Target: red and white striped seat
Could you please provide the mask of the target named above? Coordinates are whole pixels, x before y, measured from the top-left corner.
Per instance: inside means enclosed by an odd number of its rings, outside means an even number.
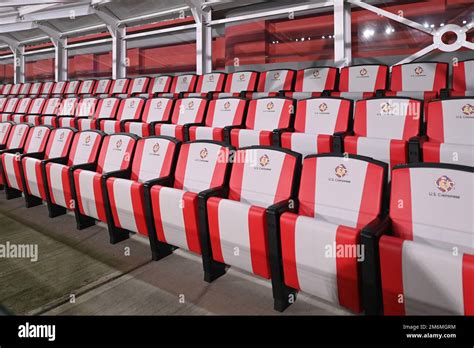
[[[0,112],[3,111],[4,108],[6,104],[9,99],[6,97],[1,97],[0,100]]]
[[[150,77],[138,77],[131,80],[128,93],[131,96],[136,96],[139,94],[143,94],[147,92],[150,81]]]
[[[97,99],[92,97],[87,97],[79,100],[74,108],[74,117],[63,117],[59,118],[59,127],[70,127],[77,128],[76,123],[80,118],[84,118],[88,119],[93,117],[94,115],[97,103]]]
[[[247,109],[247,101],[239,98],[220,98],[222,99],[211,100],[206,114],[205,126],[191,126],[189,129],[189,140],[206,140],[224,141],[224,138],[229,137],[230,129],[234,127],[242,126],[245,113]]]
[[[223,93],[213,93],[213,98],[236,97],[241,96],[242,92],[253,92],[256,90],[259,73],[254,71],[241,71],[228,74],[226,81],[225,87]]]
[[[277,69],[261,72],[260,75],[259,80],[256,92],[252,92],[246,93],[246,97],[254,99],[272,96],[276,96],[282,91],[292,91],[294,87],[294,84],[296,73],[294,70],[284,69]]]
[[[106,120],[110,119],[112,120],[116,118],[117,111],[119,107],[121,99],[117,98],[113,97],[114,98],[105,98],[99,99],[98,103],[92,118],[78,118],[76,121],[76,128],[81,131],[92,129],[98,129],[98,122],[102,119]]]
[[[65,93],[66,87],[68,82],[66,81],[60,81],[55,83],[54,82],[54,86],[52,90],[52,95],[56,97],[62,97]]]
[[[294,128],[295,132],[282,132],[280,138],[280,144],[283,148],[287,148],[300,153],[304,156],[311,154],[333,152],[334,134],[340,132],[347,132],[349,125],[349,121],[352,116],[352,101],[346,99],[321,97],[302,100],[298,101],[296,111],[295,124]]]
[[[0,122],[0,151],[6,148],[7,142],[9,138],[10,132],[12,130],[13,124],[12,122]]]
[[[23,83],[19,91],[19,95],[25,96],[30,94],[30,89],[32,85],[32,83]]]
[[[41,93],[40,91],[41,96],[45,97],[49,97],[52,94],[55,83],[51,81],[47,81],[42,84]]]
[[[111,95],[116,96],[123,95],[127,96],[128,87],[130,82],[130,80],[126,78],[120,78],[122,79],[113,80],[112,83],[110,90]]]
[[[26,190],[23,188],[26,203],[28,207],[41,204],[42,200],[46,200],[45,186],[45,182],[43,174],[43,168],[42,161],[55,158],[61,158],[67,156],[75,132],[76,131],[70,128],[56,128],[51,131],[49,137],[44,154],[31,156],[27,154],[22,157],[21,162],[22,168],[21,172],[23,176],[22,180],[26,186]]]
[[[96,83],[96,81],[94,80],[83,80],[81,83],[77,93],[80,96],[91,96],[93,95]]]
[[[59,109],[55,122],[53,122],[55,127],[74,127],[74,117],[78,103],[79,99],[75,97],[70,97],[62,100]]]
[[[301,162],[301,157],[291,151],[268,147],[259,147],[255,146],[237,151],[231,173],[228,196],[226,198],[212,197],[207,200],[208,230],[212,252],[212,259],[217,263],[231,265],[267,279],[271,277],[268,244],[267,209],[273,205],[290,199],[296,191],[296,170],[300,168]]]
[[[198,76],[197,84],[194,93],[183,93],[183,96],[188,97],[206,97],[210,93],[218,93],[223,91],[226,75],[225,73],[214,73],[210,73]]]
[[[78,93],[79,88],[81,84],[81,81],[77,80],[73,81],[69,81],[66,86],[64,94],[68,96],[69,97],[73,97],[77,95]]]
[[[13,86],[13,84],[7,84],[5,85],[4,86],[2,91],[2,95],[7,96],[9,95],[11,90]]]
[[[95,130],[88,130],[75,133],[68,156],[61,161],[48,161],[45,165],[45,180],[47,184],[47,192],[46,197],[51,217],[66,213],[66,208],[73,211],[75,204],[72,198],[71,183],[70,169],[75,166],[88,164],[90,165],[95,163],[97,159],[103,137],[103,133]]]
[[[379,244],[381,278],[383,301],[383,312],[387,315],[474,315],[474,223],[472,211],[472,204],[474,197],[474,170],[469,167],[450,165],[428,164],[414,164],[394,169],[392,175],[390,210],[391,226],[391,236],[381,236]]]
[[[180,93],[190,93],[195,91],[197,80],[197,75],[193,74],[186,74],[184,75],[180,75],[173,78],[171,86],[169,93],[158,93],[158,97],[159,96],[174,98],[178,97]]]
[[[273,134],[278,130],[286,129],[290,126],[295,107],[294,100],[286,98],[274,97],[269,97],[250,101],[245,125],[247,129],[231,129],[231,144],[236,147],[244,147],[254,145],[273,145]]]
[[[367,100],[363,100],[356,102],[356,106],[354,122],[354,136],[346,136],[344,140],[344,151],[353,154],[357,154],[367,156],[388,163],[391,168],[397,164],[408,163],[408,142],[411,138],[419,135],[420,129],[422,110],[422,103],[421,101],[398,97],[391,98],[376,98]]]
[[[200,192],[222,186],[225,180],[228,164],[229,149],[221,144],[209,141],[196,141],[182,144],[175,172],[174,180],[169,188],[161,185],[150,186],[149,191],[152,216],[155,231],[149,233],[155,233],[159,242],[185,249],[200,254],[201,250],[199,231],[198,227],[200,222],[198,214],[198,196]]]
[[[0,114],[0,120],[1,122],[10,121],[15,111],[20,100],[20,98],[16,97],[12,97],[7,99],[6,103],[2,112],[2,114]]]
[[[374,96],[377,90],[386,90],[388,79],[388,66],[382,65],[357,65],[355,66],[345,67],[341,69],[340,73],[339,88],[339,92],[332,92],[331,96],[341,97],[351,99],[355,101],[357,100],[369,98]]]
[[[110,79],[102,79],[97,81],[94,88],[93,94],[101,98],[105,98],[110,96],[110,92],[112,84],[112,80]]]
[[[176,100],[171,120],[171,124],[156,124],[154,130],[154,135],[163,135],[170,136],[182,141],[187,139],[188,134],[187,130],[192,125],[202,124],[203,123],[208,103],[207,99],[199,98],[184,98]]]
[[[26,121],[26,115],[31,107],[31,104],[33,99],[29,97],[24,97],[19,100],[19,101],[16,108],[15,113],[10,117],[13,122],[17,123],[21,123]]]
[[[158,137],[148,137],[137,141],[136,149],[133,160],[130,176],[121,178],[113,177],[108,178],[106,182],[107,188],[107,195],[110,203],[110,207],[112,215],[112,221],[108,222],[110,232],[114,234],[117,229],[131,231],[148,237],[148,230],[145,216],[144,183],[154,179],[167,177],[171,175],[174,168],[174,163],[179,147],[178,142],[170,138]]]
[[[141,120],[128,120],[124,122],[124,131],[128,133],[132,133],[142,137],[145,137],[151,135],[156,124],[169,122],[171,117],[174,103],[173,99],[161,97],[146,100],[145,106]]]
[[[46,104],[48,99],[44,97],[39,97],[34,99],[33,99],[30,105],[30,108],[24,118],[25,122],[32,123],[30,124],[36,125],[35,126],[40,124],[43,110]]]
[[[9,95],[12,96],[18,96],[19,94],[19,92],[21,88],[21,83],[16,83],[18,84],[14,84],[11,89]]]
[[[374,162],[355,156],[346,157],[342,155],[336,156],[331,154],[310,156],[304,159],[299,194],[299,213],[284,212],[280,217],[281,249],[284,279],[284,284],[293,289],[300,290],[356,312],[361,312],[362,304],[359,286],[361,279],[359,263],[365,255],[355,252],[341,253],[337,250],[349,250],[356,251],[359,246],[359,238],[362,229],[382,213],[382,201],[388,166],[380,162]]]
[[[75,193],[76,203],[75,209],[78,229],[82,229],[91,225],[89,218],[107,222],[102,179],[102,175],[106,173],[130,168],[136,143],[136,138],[131,135],[123,134],[114,134],[105,136],[101,148],[98,161],[95,170],[90,170],[78,169],[73,172]]]
[[[32,97],[36,97],[40,94],[43,84],[42,82],[37,82],[32,84],[30,89],[29,91],[29,95]]]
[[[297,71],[294,92],[290,92],[286,91],[284,94],[285,96],[299,100],[308,98],[321,96],[323,91],[333,91],[336,87],[336,81],[339,69],[330,67],[315,67],[299,70]]]
[[[457,98],[455,99],[439,100],[430,102],[428,106],[427,123],[427,131],[428,141],[422,143],[423,157],[423,162],[447,163],[474,166],[474,98]]]
[[[167,75],[162,75],[151,78],[149,85],[149,89],[148,89],[147,93],[138,94],[139,97],[151,98],[156,95],[164,93],[169,93],[171,86],[173,78],[173,76]]]
[[[103,131],[108,134],[120,132],[123,128],[124,121],[129,120],[140,120],[142,112],[145,102],[143,98],[133,97],[132,98],[128,98],[121,101],[120,104],[116,119],[99,119],[99,129]]]
[[[61,98],[57,97],[53,97],[46,100],[46,102],[43,108],[41,120],[41,124],[47,125],[56,126],[57,119],[57,115],[59,111],[61,104]]]
[[[453,96],[474,96],[474,82],[472,78],[474,74],[474,60],[465,60],[453,65],[453,69],[452,74],[453,78],[453,82],[451,94]]]
[[[3,173],[7,199],[20,197],[23,190],[21,175],[21,156],[18,155],[34,153],[40,153],[45,151],[46,144],[51,130],[50,127],[44,126],[35,126],[29,131],[25,142],[23,148],[18,151],[12,152],[9,146],[9,150],[1,155],[2,167],[2,171]]]

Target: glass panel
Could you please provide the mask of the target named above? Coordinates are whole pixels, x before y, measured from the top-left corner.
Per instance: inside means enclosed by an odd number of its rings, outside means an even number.
[[[111,77],[112,73],[112,55],[110,51],[109,52],[93,53],[75,54],[72,51],[68,60],[69,79],[84,79],[88,78]]]
[[[11,59],[7,60],[4,60],[0,61],[0,84],[2,84],[13,83],[14,79],[13,63]]]
[[[25,66],[25,77],[27,82],[40,81],[51,81],[55,79],[55,73],[54,71],[55,67],[54,58],[48,58],[38,59],[33,56],[26,59]]]

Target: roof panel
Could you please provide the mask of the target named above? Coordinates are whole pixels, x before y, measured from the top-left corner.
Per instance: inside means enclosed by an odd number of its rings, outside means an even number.
[[[106,7],[112,11],[119,19],[124,19],[138,16],[160,11],[179,7],[187,5],[184,0],[162,0],[158,1],[154,0],[145,0],[141,1],[133,0],[118,0],[107,4]]]

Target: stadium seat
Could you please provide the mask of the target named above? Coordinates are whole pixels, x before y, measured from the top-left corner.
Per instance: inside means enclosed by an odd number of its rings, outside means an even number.
[[[0,100],[0,112],[3,111],[8,100],[8,98],[6,97],[1,97]]]
[[[66,81],[58,81],[60,82],[55,82],[52,91],[52,96],[55,97],[63,97],[64,93],[65,95],[66,87],[68,82]]]
[[[180,75],[173,78],[169,93],[157,93],[158,96],[173,98],[178,98],[181,93],[190,93],[195,91],[197,80],[197,75],[193,74],[187,74],[183,75]]]
[[[67,83],[64,94],[67,96],[65,97],[73,97],[77,96],[81,82],[82,81],[74,80],[76,81],[71,81],[67,82]]]
[[[130,81],[130,79],[126,78],[120,78],[122,79],[112,80],[112,84],[110,88],[110,92],[112,96],[127,96],[128,88]]]
[[[74,123],[74,116],[76,112],[76,107],[77,109],[79,99],[75,97],[67,97],[69,98],[62,99],[57,116],[53,125],[56,127],[61,127],[72,126]]]
[[[96,83],[96,81],[94,80],[85,80],[81,82],[79,89],[77,93],[80,97],[89,97],[93,95]]]
[[[21,163],[20,171],[22,184],[21,191],[23,191],[25,202],[27,208],[42,204],[46,198],[44,169],[43,160],[63,158],[67,156],[74,134],[77,130],[70,128],[56,128],[51,131],[44,152],[29,153],[25,154],[20,157]]]
[[[376,290],[371,297],[370,314],[401,315],[474,315],[474,235],[472,207],[474,188],[474,168],[464,166],[428,163],[397,166],[392,173],[390,208],[388,222],[364,232],[367,236],[379,242],[380,262],[363,263],[363,267],[377,275],[376,267],[380,266],[381,282],[381,295],[379,290],[380,282],[376,279],[371,281]]]
[[[171,86],[173,78],[172,76],[166,75],[162,75],[151,78],[149,85],[149,89],[147,94],[139,94],[138,96],[142,97],[146,97],[150,98],[159,94],[164,93],[169,93]]]
[[[92,118],[76,118],[76,128],[81,131],[92,129],[98,129],[99,127],[98,122],[102,119],[108,120],[110,119],[112,120],[116,118],[117,111],[119,107],[120,103],[120,98],[114,98],[109,97],[105,98],[99,99],[95,112]]]
[[[67,210],[73,211],[75,206],[75,202],[72,197],[72,189],[71,184],[73,180],[72,176],[75,169],[82,169],[93,168],[97,162],[97,158],[100,150],[104,133],[96,130],[88,130],[75,133],[70,150],[67,156],[60,158],[51,158],[44,161],[45,195],[50,218],[65,214]]]
[[[472,78],[474,74],[474,60],[466,60],[456,63],[458,64],[453,64],[453,68],[452,72],[453,80],[451,95],[457,97],[466,96],[470,96],[474,97],[474,82]]]
[[[36,125],[34,126],[40,125],[41,121],[42,114],[44,107],[46,104],[48,99],[43,97],[38,97],[33,99],[30,105],[30,110],[29,108],[28,112],[24,117],[25,122],[32,123],[30,124]]]
[[[361,230],[367,225],[381,218],[383,211],[383,201],[387,178],[387,164],[364,157],[351,155],[322,154],[309,156],[304,159],[299,194],[298,210],[283,207],[279,210],[275,209],[270,215],[273,222],[269,231],[269,243],[273,257],[272,279],[274,286],[279,291],[274,291],[275,309],[282,311],[294,301],[295,290],[305,292],[357,313],[362,312],[362,298],[359,286],[362,277],[359,266],[365,255],[359,244]]]
[[[194,93],[181,93],[180,97],[207,97],[215,93],[219,93],[223,91],[225,83],[226,77],[227,75],[224,73],[220,73],[216,72],[214,73],[210,73],[198,76],[197,83]]]
[[[3,122],[11,120],[13,114],[14,114],[18,104],[20,100],[20,98],[16,97],[11,97],[9,98],[8,98],[1,114],[0,115],[0,121]]]
[[[245,97],[255,99],[272,96],[277,96],[280,92],[284,93],[288,91],[293,91],[296,73],[295,70],[285,69],[275,69],[261,72],[259,78],[258,84],[256,92],[245,92]]]
[[[294,91],[283,91],[284,96],[298,100],[321,96],[324,91],[334,91],[336,88],[336,82],[338,75],[338,69],[329,67],[316,67],[299,70],[297,71]]]
[[[55,83],[51,81],[47,81],[42,84],[40,95],[44,97],[48,97],[52,94]]]
[[[203,98],[182,98],[177,100],[176,100],[172,115],[171,124],[156,124],[154,130],[154,135],[161,135],[170,136],[182,141],[188,140],[188,131],[191,126],[203,125],[204,119],[209,101]]]
[[[76,123],[79,118],[92,118],[95,112],[96,105],[97,103],[97,99],[92,97],[88,97],[79,100],[79,101],[74,102],[70,100],[70,104],[75,103],[77,105],[69,105],[71,110],[68,111],[68,115],[60,117],[58,121],[59,127],[71,127],[76,128]],[[69,99],[62,100],[64,104],[64,101]],[[75,99],[76,98],[68,98],[71,99]],[[71,112],[73,113],[71,116]]]
[[[29,94],[31,97],[35,97],[39,96],[42,89],[43,83],[41,82],[37,82],[32,84],[30,90],[29,89]]]
[[[75,203],[74,209],[76,218],[77,229],[80,230],[94,225],[96,220],[107,222],[106,209],[104,199],[105,182],[104,175],[120,171],[129,170],[131,166],[137,138],[136,136],[124,133],[118,133],[110,135],[105,135],[97,163],[74,169],[73,173],[72,194],[72,198]]]
[[[274,144],[274,137],[287,130],[291,130],[293,115],[295,111],[295,101],[291,99],[280,97],[268,97],[250,101],[245,124],[247,129],[232,129],[230,136],[231,144],[236,147],[245,147],[253,145],[270,145]]]
[[[230,143],[230,133],[231,129],[243,127],[244,118],[247,111],[248,104],[246,100],[239,98],[231,98],[223,98],[210,101],[208,109],[206,113],[205,124],[204,126],[191,126],[189,129],[189,140],[206,140],[225,141],[226,143]]]
[[[147,92],[150,81],[150,77],[139,77],[132,79],[129,86],[128,96],[135,96],[139,94],[143,94]]]
[[[426,162],[445,163],[474,166],[474,127],[473,123],[474,115],[474,98],[456,98],[454,99],[439,100],[430,102],[428,106],[427,123],[427,137],[426,141],[422,142],[422,161]],[[419,160],[421,158],[415,158],[413,161]]]
[[[19,92],[21,88],[21,83],[16,83],[18,84],[14,84],[11,89],[9,95],[12,96],[18,96],[19,94]]]
[[[155,98],[147,99],[145,105],[142,118],[140,120],[134,119],[124,121],[124,126],[122,129],[124,132],[131,133],[144,137],[151,135],[156,125],[162,123],[167,123],[170,121],[174,104],[174,100],[169,98],[159,97]]]
[[[156,235],[156,247],[153,253],[153,259],[158,260],[168,255],[172,252],[173,247],[178,247],[201,255],[201,242],[199,232],[199,225],[203,216],[199,214],[198,203],[199,197],[225,185],[230,165],[229,160],[229,147],[221,143],[206,140],[183,143],[181,147],[174,175],[145,186],[145,195],[147,220],[149,224],[149,236]]]
[[[213,98],[236,97],[242,96],[243,93],[252,92],[256,91],[259,73],[254,71],[243,71],[239,72],[235,72],[227,75],[225,87],[223,93],[211,93]]]
[[[93,94],[101,98],[106,98],[110,96],[110,92],[112,84],[112,80],[110,79],[101,79],[96,82]]]
[[[205,280],[211,282],[225,273],[225,265],[232,266],[266,279],[271,279],[270,264],[270,251],[268,247],[270,221],[269,216],[271,210],[281,205],[287,205],[296,198],[298,183],[301,172],[301,155],[287,150],[263,146],[254,146],[238,150],[235,154],[228,189],[223,189],[200,197],[200,205],[202,213],[208,218],[202,221],[201,234]]]
[[[104,117],[98,118],[99,129],[103,131],[108,134],[120,132],[123,129],[125,120],[140,120],[142,115],[143,108],[145,103],[144,99],[136,97],[131,98],[123,99],[120,103],[116,118],[114,119],[104,119]]]
[[[8,141],[10,132],[14,124],[11,122],[0,122],[0,151],[5,149],[7,142]]]
[[[331,92],[331,96],[341,97],[351,99],[355,101],[375,96],[376,91],[381,90],[386,90],[388,79],[388,66],[384,65],[353,65],[355,66],[345,67],[340,70],[339,88],[339,92]]]
[[[421,101],[399,97],[391,98],[376,98],[365,100],[356,101],[354,124],[354,135],[344,137],[344,151],[351,154],[355,154],[367,156],[390,164],[389,168],[393,168],[396,164],[408,163],[408,142],[413,138],[419,135],[423,111]]]
[[[13,85],[11,84],[6,84],[3,86],[2,95],[7,96],[9,95]]]
[[[352,100],[332,97],[318,97],[298,101],[297,103],[294,127],[294,132],[283,131],[277,139],[277,145],[294,151],[304,155],[332,152],[342,153],[343,149],[342,142],[344,136],[348,134],[349,125],[352,118]]]
[[[30,94],[30,90],[32,85],[31,83],[23,83],[19,91],[19,95],[24,96],[28,95]]]
[[[1,152],[2,171],[4,186],[5,184],[6,198],[7,200],[20,197],[23,190],[23,185],[21,177],[21,162],[23,157],[27,154],[43,155],[51,130],[50,126],[41,125],[41,126],[32,127],[29,132],[23,147],[15,149],[10,148]]]
[[[32,104],[33,99],[25,96],[25,97],[21,98],[18,103],[14,114],[10,117],[11,121],[15,122],[16,123],[20,123],[25,122],[25,118],[31,107],[31,102]]]
[[[103,177],[106,183],[105,199],[107,220],[111,243],[115,243],[127,238],[132,231],[148,238],[148,231],[145,212],[144,185],[149,185],[165,178],[169,178],[173,174],[180,145],[178,141],[172,138],[164,137],[148,137],[137,141],[133,162],[130,170],[119,171]],[[150,242],[156,241],[156,237],[152,232]],[[156,249],[152,247],[152,251]]]
[[[57,117],[61,104],[61,98],[57,97],[52,97],[54,98],[49,98],[47,99],[43,108],[42,115],[40,119],[40,123],[42,124],[54,126],[56,125]]]

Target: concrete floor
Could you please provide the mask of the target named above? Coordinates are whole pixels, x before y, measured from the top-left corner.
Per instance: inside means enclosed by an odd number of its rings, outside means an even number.
[[[76,230],[74,216],[66,215],[52,219],[48,218],[46,206],[25,209],[23,198],[6,201],[4,192],[0,190],[0,244],[37,244],[39,255],[37,263],[26,259],[16,259],[0,258],[0,304],[14,314],[51,315],[204,315],[212,314],[225,315],[270,315],[279,314],[272,309],[271,285],[268,281],[257,278],[230,267],[227,274],[210,284],[203,281],[202,265],[199,257],[181,250],[158,262],[151,262],[148,241],[136,236],[116,245],[109,244],[107,230],[101,226],[95,226],[82,231]],[[316,298],[300,294],[296,302],[285,311],[284,315],[348,315],[348,312]]]

